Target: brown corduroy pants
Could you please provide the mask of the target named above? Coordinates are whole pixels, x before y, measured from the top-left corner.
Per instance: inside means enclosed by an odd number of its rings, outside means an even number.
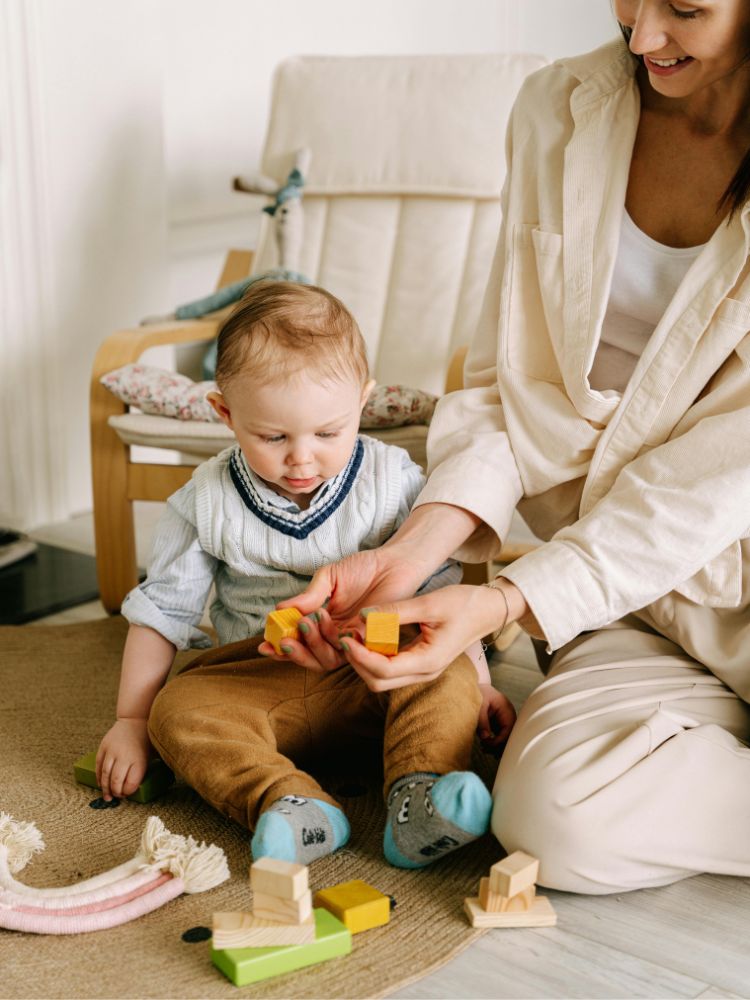
[[[153,703],[148,729],[155,749],[210,805],[253,830],[261,813],[283,795],[294,794],[338,804],[303,767],[322,758],[366,758],[382,746],[385,792],[398,777],[415,772],[447,773],[468,768],[481,699],[475,669],[468,656],[462,655],[435,680],[382,693],[371,692],[356,672],[347,665],[324,675],[256,654],[260,637],[209,650],[192,661],[164,687]]]

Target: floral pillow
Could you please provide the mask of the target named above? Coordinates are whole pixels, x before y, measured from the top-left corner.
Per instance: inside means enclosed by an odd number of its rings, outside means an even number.
[[[219,418],[205,398],[206,394],[217,387],[214,381],[195,382],[182,374],[134,362],[108,373],[101,378],[100,383],[126,404],[138,407],[144,413],[175,418],[179,420],[219,422]],[[430,423],[438,397],[421,390],[399,385],[379,385],[374,388],[364,408],[360,424],[361,428],[381,428]]]

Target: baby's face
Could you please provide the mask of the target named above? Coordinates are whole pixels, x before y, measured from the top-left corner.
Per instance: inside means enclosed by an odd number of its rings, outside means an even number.
[[[361,412],[373,383],[363,386],[354,378],[327,381],[300,372],[288,380],[270,384],[260,384],[249,376],[235,379],[223,399],[230,418],[222,417],[234,431],[249,467],[278,493],[297,502],[304,510],[322,483],[338,474],[346,466],[352,453],[358,430]]]

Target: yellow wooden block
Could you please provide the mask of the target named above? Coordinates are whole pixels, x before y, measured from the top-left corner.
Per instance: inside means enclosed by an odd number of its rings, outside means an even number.
[[[306,891],[298,899],[284,899],[275,895],[254,891],[253,896],[253,915],[261,918],[288,924],[299,924],[307,920],[312,913],[312,897],[310,891]]]
[[[352,880],[316,892],[314,899],[315,907],[325,908],[342,922],[352,934],[389,923],[391,904],[390,897],[382,893],[364,881]]]
[[[370,612],[366,617],[365,646],[369,649],[389,656],[398,654],[399,638],[399,617],[397,613],[385,612]]]
[[[482,908],[477,897],[464,899],[464,909],[471,925],[475,927],[485,928],[496,927],[523,927],[554,926],[557,921],[557,916],[547,897],[543,896],[535,896],[532,905],[527,911],[488,912]]]
[[[286,924],[258,917],[253,914],[242,912],[218,912],[213,914],[212,938],[212,947],[217,950],[235,948],[305,944],[315,940],[315,921],[312,913],[302,924]]]
[[[491,867],[490,872],[490,888],[492,892],[505,897],[513,897],[537,881],[539,867],[539,861],[531,856],[521,851],[516,851]]]
[[[291,607],[270,612],[267,618],[264,633],[264,638],[273,645],[276,652],[281,654],[281,642],[285,639],[299,639],[297,624],[303,616],[296,608]]]
[[[513,912],[529,910],[535,897],[536,890],[534,885],[528,887],[512,897],[502,896],[491,891],[489,877],[481,878],[479,890],[479,901],[482,908],[489,912]]]
[[[254,862],[250,867],[250,879],[252,891],[289,900],[296,900],[303,896],[309,889],[307,868],[303,865],[267,857],[263,857]]]

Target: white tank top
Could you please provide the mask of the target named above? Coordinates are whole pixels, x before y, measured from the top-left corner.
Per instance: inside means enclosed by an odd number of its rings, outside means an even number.
[[[603,324],[601,337],[589,377],[590,387],[598,391],[614,390],[621,393],[629,380],[640,356],[656,326],[692,263],[702,250],[704,245],[686,248],[673,248],[657,242],[639,229],[625,209],[609,300]]]

